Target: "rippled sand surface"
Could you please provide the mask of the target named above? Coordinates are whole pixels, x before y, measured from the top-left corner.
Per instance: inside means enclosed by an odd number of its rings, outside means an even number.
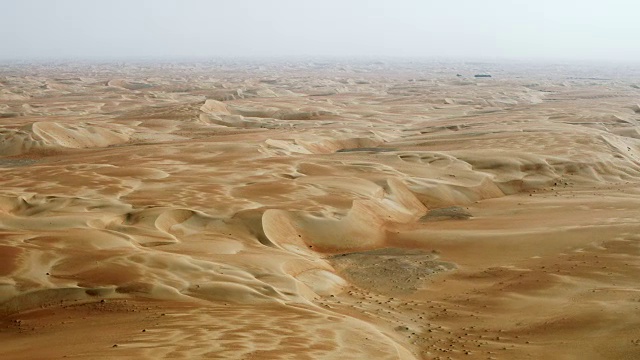
[[[0,71],[0,358],[49,358],[392,359],[634,359],[640,351],[640,74],[632,69],[572,65],[543,67],[524,64],[385,62],[248,62],[144,64],[9,64]],[[473,74],[489,72],[492,78],[475,78]]]

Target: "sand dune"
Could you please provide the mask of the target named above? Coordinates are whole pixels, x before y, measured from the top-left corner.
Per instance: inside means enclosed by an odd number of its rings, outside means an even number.
[[[449,64],[450,75],[439,64],[365,63],[354,64],[272,64],[262,69],[249,64],[150,65],[130,64],[116,67],[15,65],[0,70],[0,337],[2,358],[92,358],[363,359],[530,359],[630,359],[636,356],[640,342],[638,307],[640,140],[637,94],[638,73],[619,76],[605,68],[588,70],[607,79],[605,87],[584,77],[585,68],[550,69],[494,64],[496,76],[489,80],[455,76],[477,71],[473,64]]]
[[[68,148],[75,149],[94,147],[105,147],[125,143],[130,140],[130,136],[134,130],[126,127],[107,124],[101,124],[97,126],[93,124],[65,124],[54,122],[34,122],[18,130],[7,129],[0,132],[0,151],[6,155],[18,155],[35,151],[39,152],[60,150]]]

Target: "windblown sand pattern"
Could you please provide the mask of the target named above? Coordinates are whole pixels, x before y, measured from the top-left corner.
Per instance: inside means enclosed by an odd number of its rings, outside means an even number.
[[[386,359],[631,359],[640,355],[640,73],[580,66],[542,67],[487,64],[353,63],[60,64],[4,66],[0,75],[0,358],[59,358]],[[473,78],[474,73],[492,72],[493,78]]]

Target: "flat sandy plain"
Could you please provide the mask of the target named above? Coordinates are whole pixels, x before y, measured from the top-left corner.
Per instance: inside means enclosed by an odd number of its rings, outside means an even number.
[[[631,68],[576,65],[537,66],[524,64],[457,63],[311,62],[231,63],[3,64],[0,73],[0,359],[39,358],[242,359],[640,359],[640,73]],[[493,78],[473,78],[484,71]]]

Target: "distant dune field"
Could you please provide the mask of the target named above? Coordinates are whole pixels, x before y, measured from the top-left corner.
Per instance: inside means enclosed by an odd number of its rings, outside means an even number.
[[[546,68],[503,64],[359,63],[291,63],[256,65],[238,63],[93,65],[89,64],[15,65],[0,67],[0,357],[4,359],[39,358],[322,359],[636,359],[640,351],[640,73],[574,66]],[[476,73],[490,73],[492,78],[474,78]]]

